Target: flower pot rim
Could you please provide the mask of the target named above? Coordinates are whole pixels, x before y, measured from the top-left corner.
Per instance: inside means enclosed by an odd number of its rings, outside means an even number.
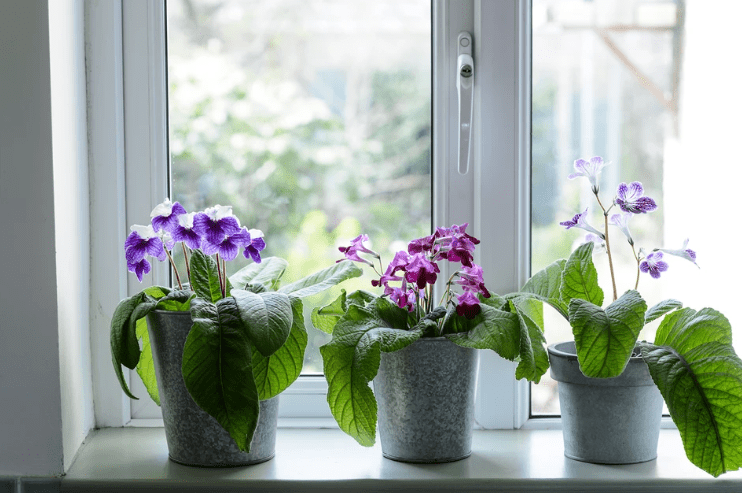
[[[190,317],[191,315],[190,311],[173,310],[155,309],[150,312],[151,313],[157,313],[161,314],[165,313],[177,315],[181,316],[185,316],[186,315]]]
[[[557,357],[564,358],[564,359],[577,361],[578,359],[575,347],[575,342],[573,341],[566,341],[550,344],[547,348],[548,353]],[[632,354],[629,361],[643,361],[641,354],[634,355]]]

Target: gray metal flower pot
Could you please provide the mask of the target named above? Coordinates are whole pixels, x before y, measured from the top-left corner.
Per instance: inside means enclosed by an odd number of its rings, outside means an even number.
[[[250,453],[242,452],[218,422],[195,403],[186,389],[181,373],[183,348],[192,324],[190,313],[156,310],[147,315],[150,341],[158,386],[170,459],[181,464],[205,467],[228,467],[248,465],[266,461],[274,457],[277,422],[278,396],[260,403],[260,413],[256,431],[252,440]]]
[[[401,350],[389,353],[382,353],[379,371],[373,383],[378,406],[378,425],[383,456],[398,461],[420,463],[432,463],[451,462],[468,457],[471,453],[471,448],[478,351],[458,346],[443,337],[435,338],[424,338]]]
[[[623,373],[619,377],[603,379],[585,377],[579,368],[574,341],[550,345],[548,349],[552,378],[558,382],[558,387],[562,420],[565,456],[579,461],[602,464],[629,464],[649,461],[657,458],[657,448],[663,404],[662,396],[652,380],[646,364],[640,356],[632,356]]]

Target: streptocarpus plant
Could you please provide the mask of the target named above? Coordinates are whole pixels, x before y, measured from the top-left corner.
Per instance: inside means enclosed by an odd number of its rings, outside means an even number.
[[[152,210],[150,226],[133,225],[124,245],[128,268],[140,280],[152,269],[147,257],[170,261],[176,278],[176,287],[150,287],[120,302],[114,313],[111,325],[111,348],[114,367],[123,390],[129,398],[138,399],[129,391],[121,366],[137,370],[151,397],[159,406],[159,397],[149,341],[146,316],[151,310],[190,311],[193,323],[184,347],[182,373],[186,388],[197,405],[217,420],[242,450],[248,453],[259,415],[259,401],[274,397],[287,388],[300,375],[307,343],[302,299],[362,273],[361,269],[349,263],[331,266],[286,286],[278,287],[288,262],[276,257],[260,258],[265,245],[262,232],[242,227],[229,206],[218,205],[196,213],[187,213],[179,203],[167,200]],[[237,257],[240,252],[253,263],[228,276],[226,263]],[[172,258],[173,248],[181,248],[185,257],[186,273],[179,272]],[[230,392],[212,392],[215,386],[229,388]]]
[[[521,298],[510,302],[491,294],[485,287],[482,268],[473,262],[473,253],[479,240],[466,233],[467,224],[437,229],[434,234],[411,241],[406,250],[399,251],[385,269],[379,255],[363,244],[369,239],[363,234],[351,241],[350,246],[339,248],[346,260],[366,264],[373,269],[377,277],[371,281],[372,286],[383,288],[383,294],[378,296],[366,291],[357,291],[348,295],[344,292],[328,306],[312,310],[313,326],[332,334],[332,340],[320,348],[328,385],[328,404],[341,429],[365,446],[373,445],[376,433],[377,405],[369,384],[378,372],[381,352],[397,351],[424,337],[444,337],[461,346],[479,349],[490,349],[508,360],[517,360],[516,377],[538,382],[549,365],[539,318],[540,303]],[[448,280],[443,279],[443,295],[437,303],[433,298],[433,287],[439,280],[441,261],[456,265],[455,271]]]
[[[587,177],[604,219],[603,228],[597,229],[587,223],[587,209],[560,224],[568,229],[579,228],[588,231],[586,242],[575,250],[568,259],[558,260],[534,275],[520,291],[503,297],[512,302],[524,299],[534,299],[550,305],[570,323],[574,337],[580,369],[585,376],[600,378],[616,377],[623,372],[635,348],[639,351],[664,399],[681,435],[687,456],[694,464],[715,476],[742,467],[742,362],[733,349],[730,323],[720,312],[706,307],[698,311],[682,307],[682,303],[673,299],[664,300],[649,308],[637,290],[642,272],[657,280],[669,267],[664,254],[679,257],[696,264],[696,253],[687,247],[688,240],[677,250],[655,248],[650,251],[637,250],[628,225],[632,217],[654,211],[658,207],[653,199],[646,197],[641,182],[620,183],[612,201],[606,204],[600,199],[598,181],[600,170],[606,165],[599,156],[588,160],[577,160],[574,165],[576,171],[568,178]],[[614,242],[609,226],[617,227],[626,238],[636,261],[636,280],[631,289],[618,297],[612,258]],[[612,280],[612,301],[603,309],[604,294],[598,283],[592,255],[596,246],[606,252]],[[662,317],[653,343],[638,340],[639,333],[646,324]]]

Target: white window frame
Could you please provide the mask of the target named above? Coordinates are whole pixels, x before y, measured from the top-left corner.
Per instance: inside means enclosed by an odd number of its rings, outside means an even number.
[[[530,263],[530,0],[433,0],[433,127],[434,225],[470,222],[469,231],[482,240],[478,250],[478,260],[487,275],[488,288],[497,293],[513,292],[528,279]],[[168,194],[168,161],[165,11],[163,0],[115,0],[86,3],[86,22],[91,162],[92,259],[91,316],[96,420],[98,427],[158,424],[156,420],[136,419],[144,401],[131,401],[121,391],[110,363],[108,325],[118,300],[143,288],[126,271],[122,247],[129,223],[146,221],[152,208]],[[488,351],[481,351],[475,417],[478,428],[509,429],[522,427],[530,416],[528,383],[514,380],[515,365]],[[457,132],[456,51],[458,32],[467,31],[473,35],[475,100],[472,135],[472,163],[468,175],[457,174]],[[327,384],[323,378],[301,377],[281,395],[280,426],[336,427],[326,403]],[[154,265],[148,283],[167,285],[170,277],[164,265]]]

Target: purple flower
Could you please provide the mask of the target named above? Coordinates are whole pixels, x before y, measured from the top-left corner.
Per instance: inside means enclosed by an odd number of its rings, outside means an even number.
[[[571,229],[572,227],[576,227],[587,231],[597,235],[604,240],[604,234],[594,228],[588,224],[586,218],[588,211],[587,207],[584,212],[576,214],[572,219],[567,221],[561,222],[559,224],[567,229]]]
[[[610,217],[609,223],[613,225],[618,227],[624,234],[627,238],[629,244],[633,246],[634,242],[628,227],[628,222],[632,215],[628,213],[624,213],[622,214],[615,214]]]
[[[391,300],[397,304],[400,308],[404,308],[411,312],[414,310],[416,299],[416,294],[414,289],[407,289],[405,282],[402,287],[392,287],[386,286],[385,290],[385,294],[389,296]]]
[[[412,256],[411,261],[407,264],[405,278],[408,282],[417,284],[418,289],[424,289],[426,284],[434,284],[437,279],[437,275],[440,271],[438,265],[428,260],[424,254],[419,253]]]
[[[260,253],[266,246],[263,236],[263,232],[256,229],[250,229],[248,233],[250,240],[249,244],[246,244],[243,254],[246,258],[251,258],[256,263],[261,263],[262,259],[261,258]]]
[[[240,225],[238,220],[232,213],[232,206],[225,206],[217,205],[202,212],[197,213],[193,220],[193,230],[201,237],[213,244],[220,244],[226,236],[234,235],[240,232]]]
[[[606,251],[605,240],[599,236],[592,233],[588,233],[585,237],[583,244],[591,242],[594,244],[594,252],[597,253]]]
[[[145,255],[149,255],[163,262],[167,257],[164,248],[162,240],[154,231],[151,225],[144,226],[142,225],[132,225],[130,234],[125,241],[125,251],[127,264],[135,264],[144,259]]]
[[[646,258],[640,263],[640,270],[645,273],[649,272],[654,279],[659,278],[661,272],[665,272],[668,268],[668,264],[662,260],[663,256],[662,252],[653,252],[648,254]]]
[[[142,258],[141,260],[137,261],[127,261],[128,271],[135,273],[139,281],[141,282],[143,278],[143,275],[149,273],[151,269],[151,265],[146,259]]]
[[[592,187],[592,191],[595,193],[599,192],[598,178],[600,171],[609,163],[605,163],[602,158],[596,156],[587,161],[583,159],[574,160],[574,167],[576,171],[568,176],[569,180],[582,176],[587,177]]]
[[[617,190],[617,197],[614,202],[625,212],[635,214],[651,212],[657,208],[655,201],[648,197],[643,196],[644,192],[643,185],[639,182],[633,182],[630,184],[620,183]]]
[[[388,265],[386,270],[379,280],[372,280],[372,285],[376,287],[381,285],[388,286],[388,282],[393,281],[400,281],[404,278],[394,275],[399,271],[405,271],[412,258],[408,253],[403,250],[399,250],[395,255],[392,261]]]
[[[216,242],[212,242],[207,234],[201,244],[201,248],[204,254],[209,255],[216,253],[220,255],[223,260],[230,261],[236,258],[240,248],[250,244],[252,239],[246,227],[233,234],[227,234],[222,236],[220,241]]]
[[[339,247],[339,251],[345,255],[345,258],[337,261],[336,263],[345,260],[349,260],[362,263],[373,266],[373,263],[359,256],[357,252],[361,252],[370,254],[377,258],[380,256],[377,253],[369,249],[363,245],[363,241],[369,241],[368,235],[362,234],[351,240],[350,246],[346,247]]]
[[[463,293],[457,296],[458,303],[456,307],[457,314],[460,316],[464,316],[468,319],[472,319],[481,312],[481,307],[478,299],[471,291],[464,291]]]
[[[201,237],[193,228],[195,213],[187,213],[178,216],[178,223],[173,229],[171,233],[174,241],[184,242],[189,248],[194,249],[200,248],[201,242]]]
[[[456,282],[461,285],[464,291],[480,292],[485,298],[490,298],[491,295],[484,285],[483,270],[480,265],[474,264],[472,267],[465,267],[460,271],[458,273],[459,278]]]
[[[655,249],[665,253],[683,258],[691,262],[695,265],[700,268],[696,262],[696,258],[697,256],[695,251],[686,247],[690,239],[685,239],[681,249],[676,250],[664,249]]]
[[[158,230],[162,229],[171,233],[178,224],[178,216],[186,213],[186,211],[179,202],[172,203],[169,198],[166,198],[164,202],[156,206],[152,211],[150,215],[153,228],[156,233]]]
[[[411,241],[408,245],[408,251],[410,254],[414,254],[432,251],[436,238],[437,238],[435,234],[424,237],[416,239]]]

